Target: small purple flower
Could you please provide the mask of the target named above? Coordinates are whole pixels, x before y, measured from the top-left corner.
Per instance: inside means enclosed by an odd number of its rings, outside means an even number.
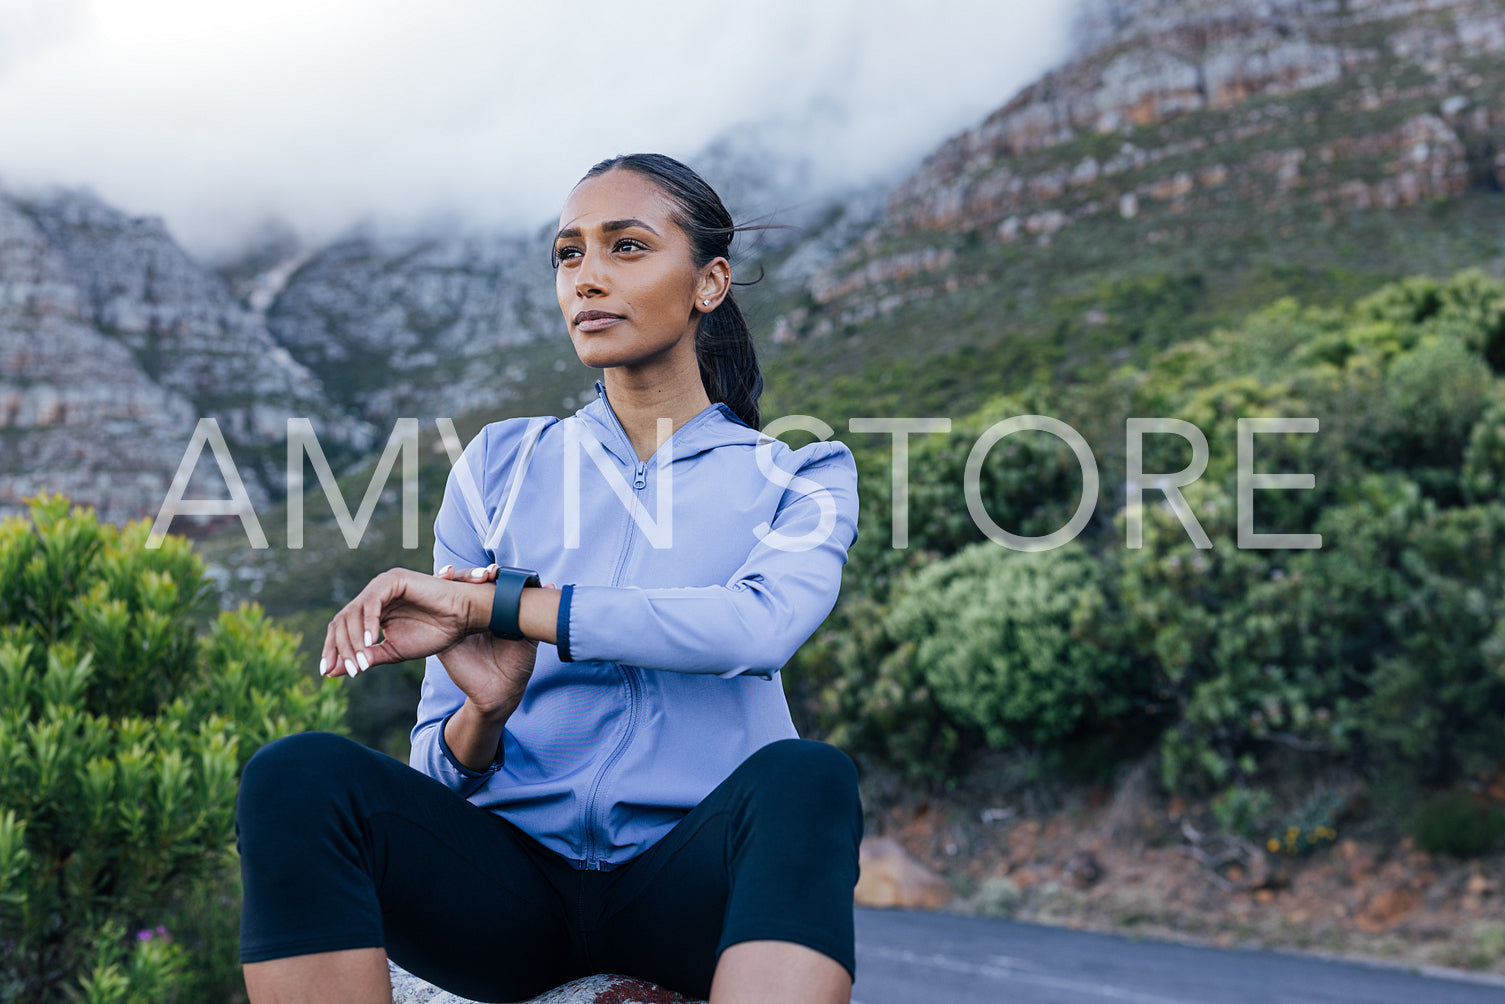
[[[152,940],[153,936],[153,931],[149,929],[142,929],[137,932],[136,939],[139,942],[144,942]]]

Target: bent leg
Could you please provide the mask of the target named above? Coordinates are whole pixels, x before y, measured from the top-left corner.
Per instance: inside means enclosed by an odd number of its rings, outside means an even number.
[[[848,971],[831,957],[799,944],[786,941],[743,941],[728,946],[720,953],[708,1004],[761,1004],[768,1001],[788,1002],[792,1004],[850,1004],[853,981]]]
[[[244,881],[242,959],[247,964],[328,953],[327,962],[356,959],[350,950],[383,949],[408,971],[453,992],[482,999],[526,999],[580,975],[560,900],[571,869],[498,815],[473,805],[438,782],[389,757],[328,733],[308,733],[279,740],[256,752],[243,773],[237,808],[237,833]]]
[[[365,948],[295,956],[245,964],[244,970],[245,983],[251,1004],[391,1004],[392,992],[386,955],[382,948]]]
[[[857,879],[862,820],[855,767],[845,754],[830,745],[800,738],[774,742],[756,751],[653,847],[617,872],[606,873],[611,884],[602,901],[599,932],[590,930],[592,916],[584,917],[593,957],[606,969],[630,973],[688,994],[709,995],[718,961],[729,946],[757,943],[733,956],[758,968],[768,961],[767,945],[809,950],[804,960],[844,978],[848,994],[856,966],[852,891]],[[802,952],[784,952],[782,965]]]

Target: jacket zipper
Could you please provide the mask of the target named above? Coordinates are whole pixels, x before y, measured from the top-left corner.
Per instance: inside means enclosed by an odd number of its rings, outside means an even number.
[[[586,849],[585,870],[602,870],[602,860],[597,856],[596,837],[598,830],[604,830],[604,822],[599,825],[596,819],[600,792],[608,774],[624,754],[633,737],[637,723],[639,696],[636,678],[632,670],[619,664],[614,664],[628,686],[628,716],[622,737],[594,779],[586,807]],[[630,514],[625,521],[624,541],[611,581],[612,586],[619,585],[632,550],[633,538],[633,523]],[[639,492],[647,489],[647,474],[648,462],[635,459],[633,488]],[[631,442],[613,414],[620,440],[631,450]]]

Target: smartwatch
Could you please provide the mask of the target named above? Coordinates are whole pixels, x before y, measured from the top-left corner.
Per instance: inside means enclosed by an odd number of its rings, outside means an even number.
[[[506,640],[520,640],[524,637],[520,630],[518,619],[521,595],[524,588],[541,586],[541,582],[536,571],[504,566],[498,568],[489,627],[493,636]]]

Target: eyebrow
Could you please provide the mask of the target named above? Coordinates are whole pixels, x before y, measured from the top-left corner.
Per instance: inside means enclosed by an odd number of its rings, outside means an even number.
[[[640,228],[659,237],[658,231],[640,219],[634,218],[606,221],[600,228],[605,232],[610,233],[633,228]],[[560,230],[556,235],[555,240],[579,238],[582,234],[580,228],[572,226]]]

